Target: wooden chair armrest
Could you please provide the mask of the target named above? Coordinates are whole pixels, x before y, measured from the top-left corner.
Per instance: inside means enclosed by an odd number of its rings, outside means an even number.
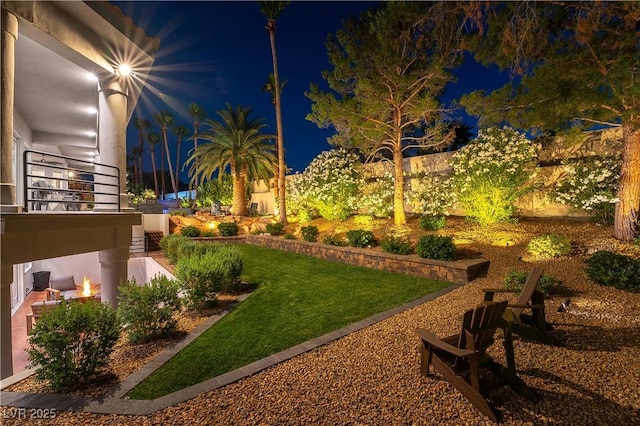
[[[541,309],[545,307],[545,305],[543,304],[537,304],[533,305],[529,304],[520,305],[516,304],[507,304],[507,307],[512,308],[532,309]]]
[[[33,328],[33,313],[28,313],[30,314],[26,314],[26,326],[27,334],[28,336],[31,332]]]
[[[474,351],[466,349],[462,349],[452,345],[444,341],[426,329],[419,328],[414,331],[420,338],[432,346],[445,351],[453,355],[461,357],[465,357],[474,354]]]
[[[61,290],[51,288],[47,288],[45,289],[48,294],[48,299],[53,300],[60,300]]]
[[[501,288],[503,289],[482,289],[483,292],[488,293],[517,293],[521,292],[519,290],[515,290],[507,289]]]

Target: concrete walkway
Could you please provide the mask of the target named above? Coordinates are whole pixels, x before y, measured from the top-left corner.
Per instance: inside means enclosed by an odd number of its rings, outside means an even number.
[[[459,287],[464,284],[454,284],[444,289],[408,303],[378,314],[267,357],[235,370],[153,400],[136,400],[122,399],[125,395],[139,383],[156,370],[230,311],[235,305],[219,315],[214,315],[201,324],[175,346],[166,349],[140,369],[126,378],[113,390],[108,395],[93,399],[80,398],[64,394],[0,392],[0,405],[9,407],[55,409],[59,411],[73,411],[103,414],[136,415],[146,415],[189,400],[202,393],[209,392],[250,376],[277,364],[341,338],[351,333],[391,317],[399,313],[434,299]],[[34,371],[27,371],[2,381],[2,389],[23,379]],[[249,293],[238,298],[238,303],[247,298]]]

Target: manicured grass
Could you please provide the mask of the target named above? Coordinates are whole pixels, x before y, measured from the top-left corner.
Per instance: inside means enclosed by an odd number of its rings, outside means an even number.
[[[239,246],[245,260],[245,272],[243,277],[246,282],[259,284],[257,291],[130,392],[131,399],[153,399],[203,381],[243,366],[267,356],[373,315],[447,287],[450,283],[337,263],[292,253],[243,244]]]

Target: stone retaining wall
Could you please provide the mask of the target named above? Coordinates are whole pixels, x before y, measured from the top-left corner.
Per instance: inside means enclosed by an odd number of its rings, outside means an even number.
[[[411,275],[444,280],[459,284],[463,284],[476,278],[487,276],[489,265],[489,260],[483,259],[472,259],[450,262],[428,259],[424,259],[414,256],[397,255],[365,249],[333,246],[317,243],[266,236],[249,235],[245,237],[230,237],[199,238],[197,239],[227,243],[236,243],[244,241],[249,244],[298,253],[333,261],[382,270],[398,272]]]

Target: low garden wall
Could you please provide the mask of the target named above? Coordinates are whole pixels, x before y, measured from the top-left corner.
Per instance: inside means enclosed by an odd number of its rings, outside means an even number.
[[[448,262],[430,259],[425,259],[414,256],[398,255],[358,248],[333,246],[324,244],[259,235],[249,235],[245,237],[237,237],[201,238],[210,241],[236,243],[244,241],[249,244],[298,253],[333,261],[376,269],[391,271],[434,279],[444,280],[460,284],[464,284],[474,279],[486,276],[490,262],[485,259],[472,259]]]

